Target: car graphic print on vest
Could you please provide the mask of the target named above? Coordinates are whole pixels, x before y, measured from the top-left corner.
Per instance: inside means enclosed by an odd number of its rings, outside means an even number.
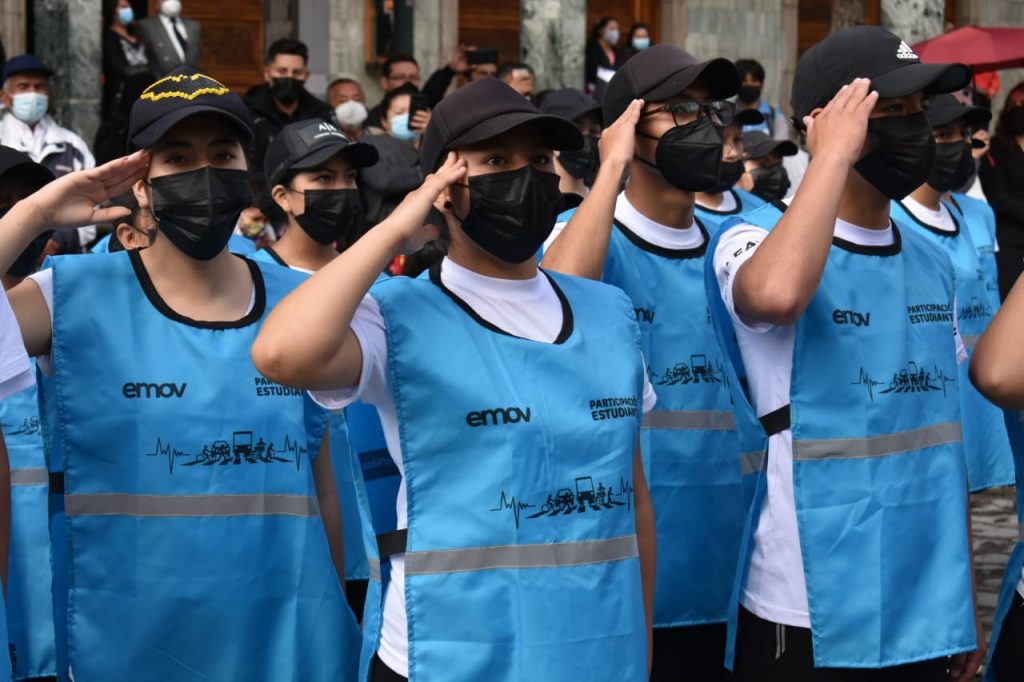
[[[178,449],[169,439],[166,443],[158,437],[151,451],[144,453],[147,457],[163,457],[167,458],[168,474],[175,474],[175,462],[181,458],[181,466],[197,466],[288,463],[294,463],[297,470],[301,468],[301,461],[308,455],[308,449],[302,445],[302,439],[286,436],[282,439],[266,438],[262,435],[254,436],[253,430],[242,430],[232,432],[229,439],[217,437],[187,450]]]
[[[518,529],[523,511],[536,509],[539,505],[539,510],[529,514],[526,519],[537,519],[541,517],[554,517],[591,512],[599,512],[624,508],[625,512],[632,513],[633,486],[632,481],[620,476],[618,489],[599,480],[595,489],[594,477],[589,475],[575,477],[574,488],[562,487],[547,495],[546,500],[540,505],[520,499],[502,490],[497,506],[489,510],[493,512],[511,511]]]
[[[891,372],[891,379],[885,381],[874,378],[867,369],[861,366],[857,379],[851,383],[865,386],[871,401],[875,400],[876,396],[890,394],[921,393],[931,391],[942,391],[945,396],[948,384],[956,382],[956,377],[950,376],[937,366],[929,368],[919,367],[916,361],[908,361],[905,366]]]

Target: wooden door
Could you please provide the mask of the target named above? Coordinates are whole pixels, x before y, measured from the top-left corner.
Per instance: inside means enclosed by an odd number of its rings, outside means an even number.
[[[200,68],[211,76],[242,94],[251,87],[263,83],[264,33],[264,0],[185,0],[181,16],[201,22],[202,28],[202,48]],[[149,6],[150,14],[155,15],[158,11],[156,0],[150,0]]]
[[[660,30],[661,0],[587,0],[587,8],[586,29],[588,38],[593,27],[602,16],[609,16],[615,18],[619,24],[621,37],[619,47],[625,47],[631,25],[635,23],[644,23],[651,27],[652,43],[660,42]]]
[[[798,0],[798,58],[809,48],[822,40],[833,32],[847,27],[861,24],[878,25],[881,19],[881,0]]]
[[[479,49],[498,49],[500,62],[518,61],[521,57],[520,48],[520,2],[516,0],[459,0],[459,43],[475,46]]]

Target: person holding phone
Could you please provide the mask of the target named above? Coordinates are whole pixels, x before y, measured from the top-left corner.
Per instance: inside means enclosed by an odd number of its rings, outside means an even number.
[[[385,134],[365,135],[360,141],[376,148],[380,161],[373,166],[361,169],[359,175],[359,187],[365,211],[366,227],[372,227],[387,217],[408,193],[420,185],[422,179],[418,159],[419,138],[430,119],[428,98],[409,83],[390,91],[384,98],[382,123]]]

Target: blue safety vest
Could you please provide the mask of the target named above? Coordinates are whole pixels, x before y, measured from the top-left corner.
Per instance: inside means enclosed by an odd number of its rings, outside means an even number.
[[[253,254],[256,250],[255,242],[248,238],[234,234],[230,237],[228,245],[232,253],[249,256]],[[109,247],[112,233],[108,233],[94,244],[89,251],[94,254],[105,253],[109,253]]]
[[[603,284],[550,273],[563,307],[563,330],[553,344],[510,336],[486,322],[442,284],[436,267],[428,280],[397,278],[376,284],[371,291],[385,318],[408,501],[408,528],[396,553],[404,551],[410,680],[475,680],[502,681],[572,679],[634,681],[647,679],[646,632],[633,502],[633,463],[642,412],[643,372],[633,306],[622,292]],[[365,652],[375,652],[379,633],[367,619]]]
[[[50,545],[47,521],[48,477],[45,461],[36,386],[32,385],[0,402],[0,420],[9,456],[11,485],[11,527],[6,609],[7,632],[14,657],[13,679],[54,676],[57,672],[53,619],[52,576]],[[9,679],[7,665],[0,665],[0,679]]]
[[[965,219],[956,208],[946,204],[956,227],[955,232],[946,232],[920,221],[899,202],[893,201],[891,209],[892,219],[902,225],[906,225],[943,249],[951,258],[955,270],[959,329],[969,356],[973,355],[975,345],[993,318],[995,310],[987,290],[986,275],[981,265],[970,234],[963,228]],[[1010,485],[1014,482],[1013,459],[1003,411],[983,397],[972,384],[968,375],[969,362],[964,362],[959,366],[958,383],[961,399],[964,450],[968,468],[968,479],[973,493],[995,486]]]
[[[994,212],[987,202],[961,193],[953,193],[950,202],[959,210],[976,249],[981,266],[985,274],[986,285],[993,307],[997,310],[1001,303],[998,284],[998,270],[996,258],[996,222]]]
[[[789,406],[760,417],[773,433],[792,429],[794,492],[817,667],[881,668],[972,650],[976,647],[967,527],[967,479],[961,442],[960,407],[952,309],[955,289],[949,257],[912,230],[896,228],[897,244],[886,247],[862,247],[835,238],[819,289],[797,324]],[[744,435],[755,411],[740,383],[730,383],[741,440],[765,438],[765,426]],[[713,253],[721,236],[740,221],[771,229],[781,214],[777,207],[770,205],[725,225],[708,250]],[[737,571],[728,656],[733,659],[740,589],[747,578],[750,535]],[[751,535],[760,515],[766,484],[762,475],[747,531]],[[731,321],[719,305],[711,309],[723,337],[732,332]],[[706,259],[706,282],[714,297],[721,297],[711,258]]]
[[[749,499],[742,487],[741,463],[721,353],[711,325],[703,279],[704,260],[709,236],[700,218],[696,222],[704,237],[701,247],[687,250],[670,250],[648,243],[617,220],[613,229],[602,281],[623,288],[632,303],[650,378],[657,395],[657,408],[645,416],[641,436],[645,472],[654,504],[658,542],[654,627],[672,627],[727,621],[729,601]]]
[[[754,131],[758,131],[763,132],[770,137],[774,137],[774,124],[777,110],[773,107],[769,105],[763,100],[760,100],[757,110],[763,115],[765,120],[758,124],[753,124],[745,125],[741,128],[744,133]]]
[[[738,188],[733,188],[727,191],[732,194],[735,200],[735,206],[732,210],[724,211],[713,209],[696,204],[694,208],[695,216],[705,224],[712,235],[717,233],[723,222],[731,217],[755,210],[766,202],[757,196]]]
[[[249,352],[267,312],[302,279],[289,271],[248,261],[255,288],[254,309],[237,323],[204,323],[186,319],[168,308],[155,291],[137,252],[53,259],[54,313],[52,347],[54,375],[42,384],[48,467],[63,483],[51,501],[60,671],[79,680],[353,680],[360,634],[344,598],[319,515],[312,468],[327,423],[322,410],[313,406],[303,392],[270,382],[253,367]]]

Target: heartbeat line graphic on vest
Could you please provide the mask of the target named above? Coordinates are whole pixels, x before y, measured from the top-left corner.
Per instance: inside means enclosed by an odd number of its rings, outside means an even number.
[[[250,464],[295,463],[298,471],[303,456],[307,454],[307,448],[286,436],[282,445],[279,446],[272,442],[268,443],[263,437],[254,438],[253,431],[234,431],[230,442],[220,439],[204,444],[201,451],[195,454],[175,448],[170,442],[165,443],[158,437],[152,452],[146,453],[147,456],[160,456],[168,458],[168,471],[173,475],[175,460],[192,457],[191,461],[182,462],[182,466],[229,466]]]
[[[891,380],[887,383],[883,380],[877,380],[871,377],[866,368],[860,367],[858,379],[850,384],[865,386],[869,394],[869,398],[872,402],[876,395],[916,393],[923,393],[937,391],[942,391],[946,397],[948,384],[956,381],[955,377],[947,375],[935,365],[932,372],[919,366],[913,361],[908,361],[907,367],[893,372]],[[886,388],[875,391],[880,386],[886,386]]]
[[[8,437],[19,436],[29,436],[41,433],[41,422],[38,416],[26,417],[21,424],[16,428],[11,424],[4,422],[0,424],[4,435]]]
[[[581,476],[575,478],[574,490],[567,487],[548,494],[547,498],[538,511],[529,515],[526,519],[536,519],[542,517],[554,517],[591,512],[600,512],[625,507],[627,511],[631,511],[633,488],[632,483],[621,477],[618,490],[599,481],[595,488],[593,476]],[[511,511],[518,529],[522,512],[529,509],[538,508],[537,504],[524,501],[502,490],[497,506],[489,510],[493,512]]]
[[[717,367],[709,363],[705,355],[701,354],[695,354],[690,357],[690,363],[678,363],[674,366],[666,369],[660,379],[655,382],[652,374],[651,380],[658,385],[696,384],[703,383],[722,383],[723,367],[716,363]]]
[[[988,319],[992,317],[994,313],[991,307],[983,302],[976,296],[971,298],[970,303],[960,308],[958,312],[958,319],[962,320],[981,319]]]

